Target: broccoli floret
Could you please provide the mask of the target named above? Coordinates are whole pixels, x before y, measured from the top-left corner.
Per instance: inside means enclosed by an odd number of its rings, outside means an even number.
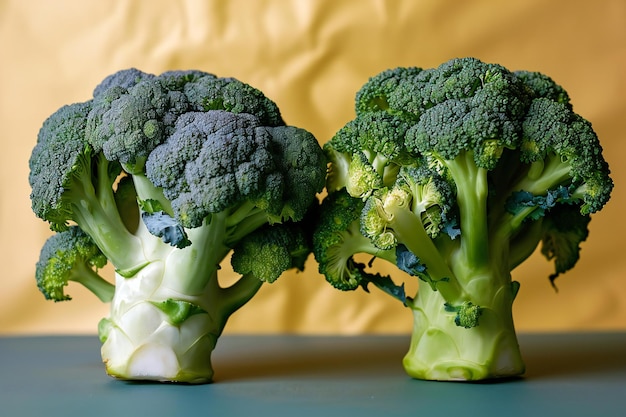
[[[36,267],[36,280],[39,289],[47,299],[55,301],[64,301],[72,299],[65,292],[65,288],[71,281],[79,283],[91,291],[101,300],[105,302],[111,301],[114,291],[114,286],[99,275],[97,269],[104,267],[107,263],[107,259],[89,236],[76,226],[71,226],[67,230],[54,234],[47,240],[42,249]]]
[[[155,77],[153,74],[149,74],[135,68],[131,68],[118,71],[105,77],[95,88],[93,94],[94,97],[99,97],[114,87],[120,87],[123,89],[131,88],[142,80],[151,79]]]
[[[66,247],[98,249],[98,268],[101,259],[108,260],[115,269],[116,278],[110,316],[99,325],[103,359],[109,374],[122,379],[146,379],[197,383],[211,381],[213,371],[209,357],[230,315],[254,296],[263,282],[273,282],[288,268],[302,269],[312,247],[303,241],[301,225],[325,184],[327,160],[314,136],[302,129],[285,124],[275,103],[258,90],[236,79],[219,77],[199,71],[171,71],[155,76],[132,68],[111,75],[95,88],[92,100],[62,107],[44,122],[30,160],[33,211],[58,232],[41,255],[51,272],[37,272],[40,287],[46,296],[63,299],[62,283],[80,276],[92,277],[96,272],[86,273],[90,261],[54,255],[48,247],[61,239]],[[242,277],[227,288],[219,283],[218,269],[234,248],[233,260]],[[90,244],[66,238],[80,231]],[[55,265],[65,266],[64,276],[54,271]],[[289,247],[289,258],[282,252]]]
[[[117,161],[122,164],[128,172],[141,172],[143,162],[155,147],[164,141],[175,129],[173,125],[178,116],[190,110],[190,106],[185,95],[179,91],[168,89],[160,77],[151,77],[143,79],[128,89],[117,86],[104,91],[101,96],[94,96],[94,107],[96,111],[91,114],[86,135],[96,152],[102,152],[109,161]],[[96,91],[102,90],[96,87]],[[168,81],[172,78],[167,76]]]
[[[433,169],[422,165],[418,167],[402,167],[394,185],[409,193],[411,199],[410,210],[419,217],[428,235],[433,239],[444,233],[453,239],[459,234],[454,203],[456,198],[454,186]]]
[[[175,133],[152,152],[146,163],[146,176],[154,185],[163,189],[164,196],[171,204],[173,212],[185,227],[195,228],[201,226],[205,218],[212,213],[217,213],[230,209],[237,209],[241,204],[253,205],[252,200],[259,198],[264,191],[269,177],[278,174],[269,148],[271,144],[268,131],[261,126],[257,118],[248,114],[238,115],[224,111],[212,110],[206,112],[193,112],[187,113],[178,119]]]
[[[349,193],[353,196],[362,198],[373,190],[392,183],[397,174],[399,167],[412,160],[412,156],[408,154],[404,142],[404,137],[409,126],[402,119],[386,113],[366,113],[361,117],[350,122],[336,133],[332,140],[332,146],[325,144],[325,150],[331,163],[327,184],[327,188],[332,191],[346,187]]]
[[[533,97],[538,98],[542,97],[567,106],[569,110],[572,110],[572,106],[570,102],[570,97],[566,90],[561,86],[556,83],[553,79],[546,75],[538,72],[526,71],[515,71],[514,75],[523,82],[524,85],[531,90]]]
[[[403,364],[410,375],[424,379],[482,379],[516,375],[524,372],[513,324],[512,305],[520,285],[511,279],[511,271],[529,257],[541,243],[543,255],[555,262],[555,273],[550,276],[551,282],[578,262],[581,243],[587,238],[590,217],[608,202],[613,186],[601,146],[589,122],[574,112],[567,92],[546,75],[527,71],[512,72],[501,66],[470,58],[458,58],[431,69],[413,67],[390,69],[370,78],[356,94],[356,117],[323,146],[330,162],[327,184],[329,194],[322,203],[325,213],[340,210],[332,207],[345,200],[335,196],[341,192],[361,202],[350,207],[356,214],[343,216],[358,224],[350,223],[350,239],[343,239],[348,227],[329,228],[329,221],[320,216],[316,239],[333,241],[332,252],[319,243],[314,252],[322,273],[332,282],[336,279],[335,269],[359,253],[380,257],[423,282],[415,297],[405,297],[403,301],[412,310],[415,322],[412,344]],[[347,291],[359,288],[355,284],[334,286]],[[347,254],[351,257],[329,257],[328,253]]]
[[[50,222],[53,229],[62,230],[67,228],[67,222],[71,219],[73,208],[69,207],[72,201],[72,196],[68,195],[67,190],[71,189],[84,194],[92,194],[96,191],[92,180],[92,163],[102,162],[102,165],[109,165],[107,160],[92,161],[92,149],[84,139],[85,118],[91,109],[91,102],[63,106],[45,121],[37,139],[37,144],[32,152],[30,160],[30,182],[33,189],[31,194],[33,211],[37,216]],[[121,169],[104,179],[113,182]],[[85,176],[88,181],[81,182]],[[109,170],[104,170],[107,175]]]
[[[459,306],[452,306],[448,304],[445,304],[445,311],[455,313],[454,321],[455,325],[464,328],[469,329],[478,326],[478,320],[482,313],[482,308],[473,304],[472,302],[466,302]]]
[[[421,108],[419,95],[422,94],[420,86],[428,80],[423,77],[429,73],[417,67],[400,67],[386,70],[370,78],[359,90],[356,95],[355,109],[357,114],[366,114],[370,112],[382,111],[393,114],[399,117],[411,120],[419,118]]]
[[[609,171],[608,165],[603,158],[599,141],[590,123],[570,110],[566,105],[544,98],[538,98],[530,105],[523,124],[523,136],[521,161],[530,165],[528,174],[519,184],[519,189],[539,194],[544,190],[550,190],[562,186],[567,187],[577,200],[582,203],[580,210],[582,214],[593,213],[600,210],[609,199],[613,184],[608,177]]]
[[[220,78],[213,76],[202,76],[184,86],[183,91],[195,111],[222,110],[237,114],[242,113],[254,114],[264,126],[281,126],[285,124],[283,120],[279,109],[275,103],[267,98],[261,91],[234,78]]]
[[[403,263],[398,268],[419,278],[430,285],[435,290],[440,290],[449,298],[455,300],[463,296],[463,291],[454,281],[450,282],[453,273],[448,263],[447,243],[459,234],[452,228],[447,228],[447,215],[455,202],[447,183],[435,175],[428,182],[428,177],[420,176],[430,170],[404,169],[396,184],[392,189],[379,190],[365,202],[360,219],[360,230],[362,235],[366,237],[377,247],[383,250],[401,250]],[[416,260],[408,263],[408,251]],[[413,264],[417,264],[420,268],[408,267]],[[449,200],[442,200],[445,195]],[[437,190],[435,182],[439,182]],[[450,224],[455,224],[452,219]],[[446,285],[440,286],[442,282]]]
[[[366,265],[354,259],[354,255],[360,253],[368,254],[395,263],[395,252],[391,250],[382,250],[376,246],[367,238],[360,233],[360,227],[359,217],[364,204],[360,199],[352,197],[343,189],[328,195],[321,203],[318,215],[315,220],[315,228],[313,232],[313,252],[318,263],[319,271],[333,287],[343,290],[353,290],[360,287],[367,288],[367,283],[374,280],[373,276],[366,271]]]
[[[262,282],[274,282],[284,271],[294,268],[303,272],[305,262],[311,252],[309,240],[305,233],[305,229],[301,227],[286,227],[282,225],[266,225],[251,234],[235,246],[231,260],[234,271],[242,275],[250,274]]]

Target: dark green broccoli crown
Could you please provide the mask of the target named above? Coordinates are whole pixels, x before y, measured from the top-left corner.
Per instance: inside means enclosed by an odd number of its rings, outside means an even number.
[[[272,183],[276,170],[270,147],[270,135],[259,123],[257,118],[248,114],[237,114],[215,110],[207,112],[188,112],[177,120],[175,133],[153,151],[146,162],[146,175],[155,186],[163,188],[164,194],[171,202],[176,216],[186,227],[198,227],[210,213],[217,213],[234,206],[246,199],[257,199],[266,189],[268,182]]]
[[[90,120],[87,131],[87,138],[97,151],[102,150],[108,160],[114,160],[126,165],[141,163],[157,145],[163,142],[172,131],[177,117],[190,110],[190,106],[184,94],[177,90],[171,90],[167,89],[175,84],[172,80],[173,76],[168,76],[163,80],[158,77],[147,77],[127,89],[120,86],[114,86],[94,98],[94,111],[89,116]]]
[[[359,220],[360,214],[364,204],[362,200],[352,197],[343,190],[329,194],[322,202],[319,208],[318,216],[314,235],[314,246],[321,256],[326,248],[326,247],[342,241],[341,233],[350,229],[354,222]]]
[[[85,234],[78,226],[71,226],[67,230],[52,235],[45,243],[41,250],[39,259],[36,265],[36,271],[35,275],[38,287],[47,299],[58,301],[70,300],[72,298],[63,292],[69,280],[73,280],[74,271],[80,268],[81,264],[89,268],[101,268],[107,263],[107,259],[87,234]]]
[[[270,136],[270,149],[277,172],[269,177],[274,184],[268,182],[266,190],[254,201],[256,205],[281,219],[290,219],[298,221],[302,219],[311,205],[316,199],[315,194],[322,191],[325,184],[327,160],[315,137],[306,130],[291,126],[278,126],[265,128]]]
[[[37,143],[32,152],[29,163],[30,168],[29,181],[32,189],[31,196],[33,210],[38,217],[53,223],[64,224],[68,219],[67,208],[63,205],[62,196],[65,188],[72,180],[73,176],[80,176],[85,166],[82,160],[89,160],[91,156],[90,146],[84,140],[85,117],[91,107],[91,102],[63,106],[53,114],[44,122],[37,139]]]
[[[356,98],[357,120],[369,113],[383,113],[394,116],[404,121],[403,130],[399,139],[405,141],[403,155],[420,153],[425,154],[433,153],[439,158],[452,160],[462,152],[471,151],[478,166],[493,169],[505,148],[516,148],[520,140],[521,121],[530,101],[532,92],[515,75],[499,65],[485,63],[473,58],[452,59],[436,68],[426,70],[414,67],[400,68],[385,71],[371,78],[358,92]],[[371,136],[380,140],[383,136],[387,142],[391,139],[373,130]],[[369,118],[383,118],[371,114]]]
[[[521,139],[521,123],[531,97],[529,91],[518,78],[501,66],[493,64],[487,64],[472,58],[452,60],[432,70],[424,71],[424,77],[428,76],[429,82],[421,85],[422,106],[419,112],[420,118],[407,134],[407,147],[412,151],[424,154],[434,153],[442,159],[451,160],[467,150],[473,152],[476,165],[488,169],[494,169],[504,149],[517,147]]]
[[[325,160],[313,136],[299,129],[288,127],[267,128],[254,116],[246,113],[238,114],[217,110],[203,112],[188,112],[177,119],[175,132],[162,144],[155,148],[146,161],[146,174],[153,184],[163,188],[164,195],[171,201],[175,216],[185,227],[197,227],[211,214],[234,208],[245,202],[251,202],[267,212],[269,217],[301,219],[323,185],[325,170]]]
[[[202,112],[212,110],[224,110],[234,113],[250,113],[259,118],[264,125],[271,126],[284,125],[277,105],[258,90],[242,82],[232,78],[219,78],[211,74],[200,71],[169,71],[157,76],[131,69],[121,71],[106,78],[94,91],[94,109],[89,115],[86,133],[88,139],[96,151],[103,151],[108,160],[121,162],[127,170],[142,169],[143,163],[153,149],[161,143],[174,132],[176,120],[183,114],[189,112]]]
[[[406,141],[395,149],[404,148],[403,155],[418,155],[432,162],[454,160],[461,155],[470,155],[477,167],[492,170],[496,168],[503,154],[508,151],[518,152],[518,162],[529,164],[544,160],[554,166],[555,160],[560,158],[564,164],[557,169],[568,174],[554,185],[571,187],[573,196],[582,197],[581,212],[588,213],[598,211],[608,200],[613,187],[607,163],[602,156],[602,148],[589,122],[573,112],[567,92],[549,77],[538,72],[522,71],[512,72],[499,65],[486,63],[474,58],[451,59],[437,68],[423,69],[414,67],[400,68],[384,71],[369,80],[356,95],[357,118],[348,124],[328,143],[326,148],[332,163],[339,165],[330,169],[333,189],[339,188],[336,183],[348,183],[350,155],[354,154],[358,141],[353,138],[365,137],[368,151],[377,141],[384,150],[394,141],[392,129],[381,129],[380,120],[402,120],[395,125],[403,127],[396,132]],[[338,152],[350,152],[349,157],[339,158]],[[410,165],[406,160],[400,165]]]
[[[68,221],[73,219],[71,204],[72,200],[70,194],[76,192],[83,187],[91,187],[91,177],[97,161],[92,148],[85,140],[84,132],[86,124],[86,116],[90,111],[92,102],[88,101],[64,106],[51,115],[43,124],[38,134],[37,143],[32,151],[29,163],[30,170],[29,181],[32,190],[30,196],[34,213],[40,218],[49,222],[53,230],[64,230]],[[108,175],[112,181],[120,172],[120,166],[110,163]]]
[[[447,61],[436,68],[425,70],[421,77],[424,81],[421,91],[423,108],[429,108],[449,100],[459,100],[470,99],[485,89],[495,88],[504,92],[510,87],[514,77],[510,72],[500,65],[485,63],[475,58],[458,58]]]
[[[571,137],[570,130],[574,115],[565,105],[558,103],[546,98],[539,98],[534,100],[530,105],[522,126],[523,132],[523,138],[520,148],[520,157],[523,162],[530,163],[545,159],[548,154],[555,151],[555,146],[560,147],[560,143],[564,142],[562,138],[566,141],[573,142],[566,138]]]
[[[285,223],[274,225],[266,225],[256,230],[235,245],[231,259],[231,263],[234,271],[243,275],[251,274],[261,281],[271,283],[280,277],[283,272],[293,268],[303,270],[306,259],[311,252],[307,237],[298,223]]]
[[[324,145],[324,150],[331,164],[331,168],[328,176],[328,186],[331,191],[345,187],[353,197],[362,197],[368,195],[371,191],[394,182],[400,166],[413,163],[414,156],[409,154],[405,146],[405,138],[409,125],[402,119],[394,115],[379,111],[359,114],[354,120],[349,122],[337,132],[331,140]]]
[[[162,86],[169,91],[184,91],[187,84],[196,82],[205,77],[212,79],[218,78],[212,74],[197,70],[171,70],[161,73],[158,77]]]

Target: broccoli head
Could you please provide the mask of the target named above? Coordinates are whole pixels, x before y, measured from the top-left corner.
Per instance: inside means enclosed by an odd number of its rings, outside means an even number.
[[[147,379],[188,382],[208,382],[213,376],[209,356],[230,315],[254,296],[263,282],[273,282],[287,269],[302,269],[311,249],[300,226],[325,184],[327,165],[325,156],[315,137],[304,129],[286,125],[276,104],[257,89],[233,78],[222,78],[200,71],[170,71],[156,76],[130,68],[108,76],[94,90],[92,99],[60,108],[44,122],[30,160],[31,201],[34,213],[58,232],[45,244],[37,270],[37,283],[46,297],[58,300],[69,299],[62,290],[69,280],[80,282],[107,301],[112,296],[111,315],[99,325],[103,356],[109,375],[124,379]],[[234,249],[233,261],[242,278],[226,287],[218,279],[219,266]],[[97,271],[107,260],[115,269],[115,287],[99,277]]]
[[[547,75],[530,71],[513,72],[500,65],[483,62],[474,58],[457,58],[434,68],[403,67],[387,70],[370,78],[355,95],[356,117],[339,130],[323,147],[330,163],[327,185],[329,194],[322,203],[322,213],[341,213],[346,206],[358,214],[342,215],[342,222],[318,216],[314,252],[321,273],[335,286],[345,291],[359,288],[358,282],[374,273],[363,266],[356,268],[351,260],[360,252],[390,262],[422,283],[415,297],[400,296],[403,285],[390,284],[391,278],[372,280],[383,284],[381,288],[410,307],[416,320],[413,341],[404,363],[409,375],[425,379],[481,379],[521,374],[524,370],[513,327],[512,304],[520,285],[511,279],[511,271],[542,245],[542,253],[556,264],[550,281],[573,267],[579,259],[580,245],[587,238],[590,216],[600,210],[609,200],[613,186],[610,171],[591,123],[574,112],[568,93]]]

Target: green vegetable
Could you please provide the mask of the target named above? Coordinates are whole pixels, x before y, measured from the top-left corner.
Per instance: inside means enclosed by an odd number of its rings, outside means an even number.
[[[64,291],[70,280],[83,284],[104,301],[111,301],[111,313],[99,326],[102,354],[108,373],[116,378],[200,383],[212,380],[211,353],[230,315],[253,297],[264,282],[274,282],[286,269],[302,269],[311,249],[302,221],[324,185],[326,159],[314,136],[302,129],[285,125],[276,104],[252,87],[232,78],[223,78],[197,71],[174,71],[155,76],[132,68],[110,75],[97,87],[91,100],[62,107],[44,122],[29,162],[32,210],[56,232],[44,245],[36,272],[37,284],[46,297],[57,301],[70,299]],[[218,269],[231,250],[234,269],[242,275],[237,282],[227,287],[218,282]],[[115,284],[108,283],[98,272],[109,261],[116,270]]]
[[[590,217],[608,202],[613,186],[600,144],[591,124],[573,111],[566,91],[547,76],[533,72],[512,72],[499,65],[485,63],[473,58],[454,59],[434,69],[396,68],[373,76],[356,94],[356,118],[342,127],[324,147],[331,164],[327,181],[328,196],[323,200],[313,238],[314,254],[327,281],[340,290],[368,289],[370,283],[405,304],[414,314],[414,327],[410,348],[404,359],[405,370],[414,378],[433,380],[478,380],[519,375],[525,371],[515,332],[511,308],[520,284],[512,280],[511,271],[542,245],[542,253],[556,265],[550,281],[573,267],[579,258],[580,245],[587,237]],[[408,278],[420,279],[419,291],[412,298],[389,276],[381,276],[367,265],[354,260],[359,253],[394,264]]]

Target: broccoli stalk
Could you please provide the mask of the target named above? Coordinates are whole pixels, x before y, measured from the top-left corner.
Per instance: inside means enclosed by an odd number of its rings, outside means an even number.
[[[302,254],[293,252],[294,241],[302,235],[295,225],[266,225],[251,232],[235,247],[232,260],[247,257],[263,267],[265,271],[233,268],[242,275],[235,283],[227,287],[221,285],[218,279],[219,264],[232,249],[220,243],[226,232],[223,219],[204,230],[189,229],[192,245],[183,249],[178,249],[162,242],[154,245],[160,247],[159,257],[129,278],[116,273],[116,296],[112,301],[110,317],[102,320],[99,327],[103,358],[109,374],[122,379],[151,379],[195,383],[209,381],[213,375],[211,355],[230,315],[248,302],[257,292],[264,282],[273,282],[285,271],[292,268],[303,269]],[[306,245],[298,247],[306,258],[310,250]],[[289,240],[281,240],[276,237],[280,233],[287,235]],[[268,246],[280,247],[268,254]],[[207,254],[206,258],[198,260],[199,253]]]
[[[409,376],[430,380],[480,380],[521,375],[525,368],[516,338],[512,309],[520,284],[512,279],[512,270],[527,259],[540,244],[542,253],[555,263],[555,273],[549,277],[551,282],[574,266],[579,258],[580,244],[587,238],[590,215],[600,210],[609,199],[613,185],[600,144],[589,122],[573,112],[567,93],[546,75],[529,72],[511,72],[499,65],[487,64],[472,58],[454,59],[434,69],[402,68],[385,71],[371,78],[356,94],[356,117],[323,146],[331,165],[327,181],[329,194],[322,202],[313,239],[314,254],[327,281],[341,290],[367,289],[370,283],[403,302],[413,313],[414,323],[411,344],[403,363]],[[416,295],[410,298],[391,277],[383,277],[354,262],[354,256],[362,252],[396,265],[398,269],[421,281]],[[357,229],[363,237],[352,236]],[[352,207],[350,212],[336,207]]]
[[[92,100],[62,107],[44,122],[30,160],[33,211],[57,232],[43,247],[37,270],[37,284],[46,297],[58,301],[70,299],[64,291],[70,280],[83,284],[104,301],[111,301],[110,317],[102,319],[98,329],[107,373],[115,378],[200,383],[213,380],[211,354],[231,314],[248,302],[265,282],[274,282],[285,270],[302,268],[311,249],[301,224],[325,183],[326,160],[314,136],[302,129],[285,125],[275,104],[257,90],[233,78],[220,78],[199,71],[169,72],[156,76],[130,69],[108,76],[95,90]],[[220,266],[232,251],[233,268],[242,276],[228,287],[217,278]],[[108,260],[115,269],[115,281],[112,285],[97,273]]]

